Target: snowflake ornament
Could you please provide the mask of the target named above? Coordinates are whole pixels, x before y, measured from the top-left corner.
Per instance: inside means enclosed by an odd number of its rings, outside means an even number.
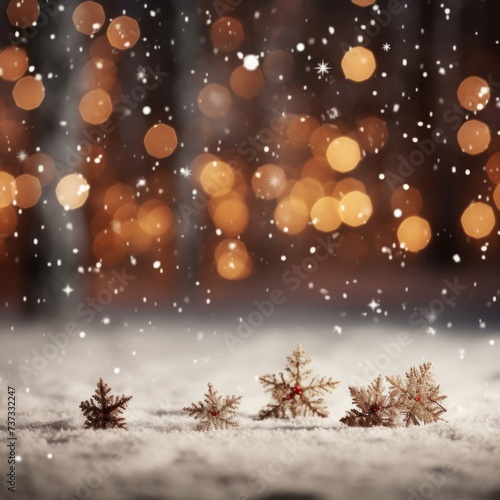
[[[314,416],[327,417],[329,413],[323,399],[322,394],[331,392],[341,382],[335,381],[329,377],[313,377],[309,381],[312,371],[305,368],[311,361],[311,357],[306,356],[300,343],[289,357],[288,355],[285,373],[281,372],[277,375],[271,375],[267,374],[259,378],[260,382],[271,395],[273,401],[260,411],[259,419],[272,418],[286,418],[304,416]]]
[[[393,393],[385,393],[384,380],[380,374],[372,383],[365,388],[361,388],[350,386],[349,389],[353,402],[359,409],[352,409],[347,412],[345,417],[341,418],[340,422],[352,427],[372,427],[377,426],[394,427],[398,413],[395,403],[395,399]]]
[[[432,368],[432,363],[428,362],[423,364],[418,367],[411,367],[409,372],[406,373],[406,379],[403,381],[400,376],[390,377],[386,377],[391,387],[390,392],[395,401],[396,406],[403,416],[404,423],[408,428],[411,424],[418,425],[421,423],[427,424],[441,420],[441,416],[446,410],[440,403],[448,396],[440,394],[440,386],[435,384],[434,374]]]
[[[213,429],[227,429],[231,427],[239,427],[239,422],[235,419],[236,411],[239,406],[242,396],[227,396],[223,399],[213,387],[211,383],[208,383],[208,391],[205,395],[204,402],[193,403],[188,407],[182,409],[190,414],[189,415],[200,421],[196,428],[199,431],[207,431]]]
[[[80,402],[80,407],[86,419],[84,428],[103,429],[122,428],[127,430],[125,419],[120,416],[126,408],[132,396],[119,396],[107,395],[111,392],[111,388],[100,378],[95,393],[90,400]]]

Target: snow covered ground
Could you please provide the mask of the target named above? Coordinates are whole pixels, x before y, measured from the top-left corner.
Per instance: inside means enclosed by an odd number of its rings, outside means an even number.
[[[467,335],[453,329],[433,335],[400,336],[404,328],[344,326],[341,335],[332,323],[265,325],[231,351],[221,337],[224,332],[234,333],[234,324],[201,324],[195,327],[155,320],[119,328],[110,326],[85,331],[85,337],[68,338],[63,350],[46,346],[53,343],[47,335],[63,329],[64,325],[25,325],[3,334],[0,358],[1,405],[1,498],[49,500],[91,498],[96,500],[231,499],[315,500],[332,499],[500,499],[500,335],[494,333]],[[438,383],[449,397],[445,402],[447,422],[408,429],[369,429],[347,428],[338,421],[351,406],[348,385],[368,382],[375,373],[403,375],[408,368],[425,360],[433,361]],[[312,369],[341,381],[341,385],[326,398],[331,412],[328,419],[298,419],[294,421],[257,421],[256,415],[269,399],[256,378],[267,372],[277,372],[284,368],[285,358],[299,342],[313,358]],[[201,433],[194,430],[194,421],[182,413],[181,408],[202,398],[208,381],[223,394],[244,395],[240,409],[241,429]],[[134,395],[126,414],[129,431],[84,431],[79,402],[90,397],[101,375],[117,394]],[[7,386],[15,387],[17,394],[17,484],[15,497],[7,492],[6,401]],[[24,382],[19,373],[19,365],[32,366],[33,349],[40,353],[35,372],[24,371]]]

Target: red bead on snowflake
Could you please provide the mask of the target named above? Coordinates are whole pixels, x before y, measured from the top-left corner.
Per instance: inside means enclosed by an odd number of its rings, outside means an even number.
[[[416,402],[420,402],[421,401],[421,397],[419,396],[418,396],[414,398]]]
[[[297,395],[301,395],[303,393],[303,389],[298,385],[295,385],[293,388],[293,393]]]
[[[213,417],[218,417],[219,415],[218,411],[213,411],[212,414]]]

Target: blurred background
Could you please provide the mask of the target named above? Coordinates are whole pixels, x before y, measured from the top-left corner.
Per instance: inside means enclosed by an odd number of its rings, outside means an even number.
[[[478,329],[497,324],[499,285],[500,142],[499,138],[500,68],[497,0],[398,1],[330,0],[150,0],[144,1],[2,0],[0,21],[0,318],[108,317],[112,308],[127,316],[156,313],[173,317],[245,315],[271,301],[276,309],[368,321],[421,318],[448,328],[450,316]]]

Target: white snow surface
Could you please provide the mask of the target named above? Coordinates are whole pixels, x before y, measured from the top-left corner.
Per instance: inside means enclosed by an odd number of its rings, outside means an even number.
[[[70,338],[68,345],[26,384],[19,376],[18,367],[51,342],[46,334],[57,331],[58,326],[29,325],[2,334],[0,358],[0,432],[2,437],[0,498],[49,500],[64,499],[121,500],[268,499],[278,500],[369,499],[500,499],[500,335],[494,332],[471,336],[453,329],[433,335],[413,335],[405,345],[396,344],[403,328],[343,326],[341,335],[328,323],[264,326],[230,352],[222,338],[223,332],[235,333],[235,325],[201,323],[195,328],[161,321],[142,324],[87,330],[85,338]],[[432,360],[438,382],[447,396],[445,422],[413,428],[348,428],[338,421],[352,405],[347,386],[370,381],[376,373],[404,375],[408,367]],[[340,386],[325,398],[330,410],[330,417],[258,421],[256,416],[269,399],[257,379],[260,375],[282,371],[287,357],[299,341],[312,358],[311,369],[341,381]],[[208,381],[222,394],[244,395],[239,412],[241,427],[230,431],[196,432],[194,422],[181,408],[203,398]],[[116,394],[134,395],[125,414],[129,430],[96,431],[84,429],[79,402],[90,397],[101,375]],[[6,394],[8,385],[17,388],[17,494],[8,493],[5,478],[7,460],[6,435]]]

